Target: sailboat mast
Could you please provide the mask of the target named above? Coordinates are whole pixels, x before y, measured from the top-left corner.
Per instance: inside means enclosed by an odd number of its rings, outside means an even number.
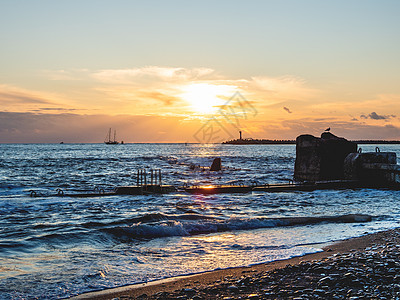
[[[109,128],[109,129],[108,133],[104,142],[109,145],[115,144],[119,144],[119,142],[117,142],[116,137],[116,130],[114,130],[114,136],[112,140],[112,128]]]

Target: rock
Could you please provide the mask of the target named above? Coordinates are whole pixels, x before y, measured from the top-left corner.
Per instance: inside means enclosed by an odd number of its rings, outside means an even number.
[[[316,289],[312,292],[319,295],[322,295],[326,293],[326,291],[321,289]]]
[[[323,285],[325,284],[330,285],[333,280],[334,282],[334,279],[332,277],[328,276],[321,278],[318,282],[318,284]]]
[[[232,285],[228,287],[227,290],[233,293],[237,293],[239,290],[239,288],[237,286],[233,285]]]
[[[186,288],[182,290],[184,293],[189,294],[194,294],[197,292],[193,289],[189,288]]]
[[[187,288],[168,293],[160,293],[148,298],[153,299],[191,299],[195,300],[206,299],[295,299],[299,300],[306,299],[400,299],[400,271],[400,253],[396,242],[393,246],[376,244],[371,249],[363,251],[356,250],[350,253],[342,253],[319,261],[303,262],[296,266],[287,266],[281,269],[253,274],[246,273],[239,277],[227,277],[222,281],[216,281],[211,285],[204,287],[197,285],[195,289]],[[328,275],[322,277],[321,272]]]
[[[210,171],[220,171],[222,168],[221,162],[221,158],[215,158],[212,163],[211,168],[210,166]]]

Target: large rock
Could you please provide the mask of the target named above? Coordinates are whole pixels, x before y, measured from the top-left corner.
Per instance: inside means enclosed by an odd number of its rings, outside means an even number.
[[[222,169],[221,158],[215,158],[212,163],[211,168],[210,166],[210,171],[220,171]]]
[[[348,154],[357,152],[357,144],[336,136],[328,132],[324,132],[320,138],[309,135],[300,135],[296,140],[296,157],[294,175],[294,179],[297,181],[310,181],[333,180],[344,179],[344,168],[343,170],[344,161]]]

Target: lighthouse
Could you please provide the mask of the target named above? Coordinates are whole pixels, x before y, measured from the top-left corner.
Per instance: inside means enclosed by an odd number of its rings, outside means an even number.
[[[242,131],[239,131],[240,137],[239,139],[242,140]]]

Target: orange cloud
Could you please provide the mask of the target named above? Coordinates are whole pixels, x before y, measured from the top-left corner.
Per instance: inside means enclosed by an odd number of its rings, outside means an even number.
[[[215,118],[226,130],[224,137],[236,136],[239,129],[246,133],[246,137],[261,138],[283,138],[294,139],[298,134],[307,133],[316,134],[329,127],[353,138],[363,138],[364,130],[390,138],[396,135],[400,122],[395,112],[400,110],[400,95],[373,95],[368,99],[353,99],[348,95],[343,98],[312,86],[304,79],[292,76],[271,77],[263,76],[255,76],[247,78],[230,78],[208,68],[176,68],[153,66],[140,68],[92,71],[88,70],[63,70],[44,73],[54,84],[54,91],[60,85],[62,92],[57,93],[39,92],[0,84],[0,104],[5,112],[35,112],[35,118],[49,118],[52,122],[56,120],[73,121],[81,126],[103,134],[104,129],[114,125],[110,124],[112,119],[122,128],[128,127],[130,131],[143,130],[131,141],[195,141],[193,135],[211,118]],[[225,105],[235,92],[239,92],[256,113],[250,114],[238,111],[239,103]],[[215,107],[206,114],[202,113],[208,100],[208,107]],[[26,120],[29,116],[19,114],[12,117]],[[53,127],[69,132],[69,128],[63,128],[61,124]],[[89,133],[80,140],[92,139]],[[55,117],[55,114],[62,114],[64,119]],[[359,116],[370,116],[373,112],[377,113],[371,117],[362,118]],[[378,116],[391,116],[380,120]],[[38,129],[42,134],[52,136],[43,131]],[[83,119],[77,116],[87,113]],[[76,112],[70,115],[64,112]],[[89,124],[82,120],[91,120]]]
[[[61,141],[71,143],[102,143],[109,127],[116,128],[118,135],[118,139],[128,143],[131,142],[188,142],[194,140],[192,136],[202,124],[197,120],[186,120],[182,117],[170,116],[144,116],[122,115],[113,116],[107,115],[53,114],[33,113],[0,112],[0,143],[58,143]]]
[[[48,110],[59,111],[73,110],[74,108],[66,104],[64,99],[57,94],[45,92],[35,91],[20,88],[8,85],[0,85],[0,107],[2,111],[24,112],[31,111],[44,111]]]

